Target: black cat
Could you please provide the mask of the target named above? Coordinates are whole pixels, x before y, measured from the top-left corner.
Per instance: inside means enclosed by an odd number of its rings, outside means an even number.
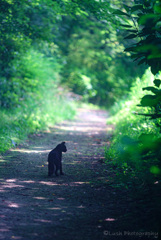
[[[60,170],[60,175],[64,175],[64,174],[62,170],[62,152],[67,152],[67,149],[65,145],[65,142],[61,142],[63,143],[59,144],[49,153],[48,158],[48,176],[52,176],[55,171],[55,175],[58,176],[58,175],[57,171]],[[54,172],[54,168],[56,165],[56,169]]]

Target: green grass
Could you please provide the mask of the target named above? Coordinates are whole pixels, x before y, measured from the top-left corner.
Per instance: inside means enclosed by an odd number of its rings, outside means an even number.
[[[0,116],[1,114],[0,123],[1,128],[0,131],[0,152],[3,152],[12,147],[14,147],[14,143],[18,144],[27,138],[27,134],[37,132],[41,130],[45,130],[57,123],[65,119],[71,119],[75,116],[76,110],[76,105],[74,102],[70,101],[64,97],[59,98],[55,96],[54,100],[47,100],[39,105],[35,103],[31,103],[29,102],[18,108],[13,110],[8,110],[0,109]]]

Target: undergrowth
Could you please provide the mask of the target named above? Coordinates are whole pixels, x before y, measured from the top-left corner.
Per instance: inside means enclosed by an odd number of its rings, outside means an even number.
[[[8,111],[0,108],[0,113],[1,117],[0,122],[1,129],[0,130],[0,152],[3,152],[12,147],[18,144],[27,137],[28,134],[37,132],[41,130],[46,130],[51,127],[55,124],[65,119],[72,119],[75,114],[76,104],[73,102],[68,100],[64,97],[59,97],[55,96],[55,100],[51,101],[49,99],[44,102],[39,106],[41,104],[27,102],[22,106],[17,109],[12,110]]]
[[[14,67],[15,71],[10,81],[10,85],[5,86],[5,80],[1,90],[1,96],[3,99],[3,103],[0,109],[0,147],[0,152],[3,152],[19,143],[26,138],[29,133],[33,133],[42,130],[46,129],[63,120],[64,119],[70,119],[74,117],[76,110],[76,105],[68,93],[68,91],[59,86],[59,74],[60,66],[54,58],[50,58],[37,51],[31,49],[21,57],[21,59],[16,60],[12,63]],[[6,91],[6,87],[8,87],[8,91]]]
[[[108,120],[108,124],[114,124],[115,128],[113,135],[113,139],[109,148],[105,150],[106,160],[106,164],[114,170],[117,177],[118,177],[119,183],[127,187],[131,185],[137,185],[141,186],[145,185],[151,185],[160,178],[160,162],[156,154],[160,154],[158,147],[160,143],[157,139],[160,139],[160,129],[156,125],[156,120],[150,120],[144,116],[137,115],[137,112],[141,113],[142,112],[147,113],[151,110],[148,108],[142,108],[138,106],[141,98],[145,95],[145,90],[143,93],[142,88],[153,84],[154,76],[150,72],[150,70],[147,70],[141,79],[137,78],[135,83],[134,83],[128,96],[126,96],[126,99],[120,101],[113,106],[111,110],[111,116]]]

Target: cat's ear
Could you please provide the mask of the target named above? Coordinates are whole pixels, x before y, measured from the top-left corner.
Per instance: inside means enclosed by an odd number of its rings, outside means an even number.
[[[63,145],[65,145],[65,142],[60,143]]]

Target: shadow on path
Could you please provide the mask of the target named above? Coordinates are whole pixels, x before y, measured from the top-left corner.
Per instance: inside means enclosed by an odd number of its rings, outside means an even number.
[[[104,149],[110,142],[110,134],[108,133],[112,127],[106,125],[107,112],[97,110],[88,110],[80,109],[77,118],[73,121],[66,121],[54,127],[47,132],[31,135],[26,143],[8,151],[0,158],[0,203],[1,207],[0,218],[0,239],[9,240],[9,239],[36,240],[78,240],[135,239],[146,239],[145,234],[137,231],[143,223],[140,219],[136,210],[135,219],[130,219],[130,211],[135,211],[131,205],[131,199],[126,196],[124,191],[119,191],[111,186],[112,176],[109,169],[108,171],[103,163],[104,157]],[[49,178],[47,176],[47,156],[49,151],[62,141],[66,142],[68,152],[63,155],[63,164],[65,176]],[[155,239],[155,233],[147,239]],[[136,234],[140,234],[139,238]]]

